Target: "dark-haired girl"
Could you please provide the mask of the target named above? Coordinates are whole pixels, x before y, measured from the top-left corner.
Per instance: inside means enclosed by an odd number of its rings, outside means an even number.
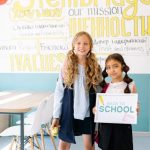
[[[123,58],[120,54],[116,53],[110,55],[106,58],[105,67],[105,68],[102,74],[103,74],[103,80],[101,84],[102,88],[103,88],[102,92],[105,93],[135,93],[136,91],[136,87],[134,81],[128,76],[127,72],[129,71],[129,67],[126,64]],[[133,149],[132,128],[130,124],[118,124],[104,123],[100,123],[99,126],[98,133],[99,131],[99,144],[98,142],[99,147],[103,150],[133,150]],[[108,83],[106,83],[105,79],[108,75],[111,79],[111,81],[108,85]],[[137,111],[139,111],[139,105],[137,108]]]

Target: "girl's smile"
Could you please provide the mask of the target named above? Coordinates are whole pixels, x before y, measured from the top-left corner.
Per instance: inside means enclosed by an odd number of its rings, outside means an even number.
[[[90,46],[90,42],[87,36],[85,35],[81,35],[83,36],[78,37],[77,41],[74,43],[74,51],[76,55],[80,57],[85,56],[87,55],[90,50],[91,44]]]

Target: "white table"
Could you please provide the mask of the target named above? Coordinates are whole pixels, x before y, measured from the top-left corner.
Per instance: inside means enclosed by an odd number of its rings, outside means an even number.
[[[21,150],[24,150],[24,113],[28,112],[35,108],[37,108],[38,105],[43,99],[51,94],[50,92],[26,92],[8,91],[1,91],[0,94],[0,113],[3,114],[19,114],[21,118]]]

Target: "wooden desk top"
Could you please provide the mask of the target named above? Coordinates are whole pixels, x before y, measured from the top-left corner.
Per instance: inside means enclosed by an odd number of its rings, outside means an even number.
[[[0,110],[1,114],[2,112],[19,113],[27,112],[33,109],[34,108],[36,108],[41,101],[52,93],[48,92],[24,92],[8,91],[0,91]]]

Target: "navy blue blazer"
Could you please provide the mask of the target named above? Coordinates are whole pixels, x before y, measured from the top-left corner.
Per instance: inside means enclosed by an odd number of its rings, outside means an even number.
[[[60,127],[59,134],[58,134],[60,139],[66,142],[71,143],[76,143],[74,134],[73,129],[73,118],[74,120],[73,113],[73,105],[74,101],[73,90],[74,89],[66,88],[65,87],[64,94],[62,101],[62,111],[60,119]],[[92,108],[95,106],[96,98],[96,93],[94,89],[92,87],[89,91],[89,96],[90,112],[90,121],[91,127],[92,143],[94,143],[94,134],[95,130],[94,115],[92,112]]]

